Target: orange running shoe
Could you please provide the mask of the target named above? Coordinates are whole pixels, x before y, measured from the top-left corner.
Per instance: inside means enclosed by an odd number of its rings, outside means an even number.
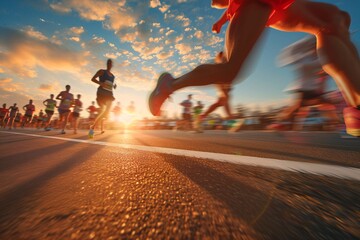
[[[347,107],[343,110],[343,114],[346,127],[346,132],[350,135],[358,137],[360,137],[360,111],[359,107],[355,108],[356,107]]]

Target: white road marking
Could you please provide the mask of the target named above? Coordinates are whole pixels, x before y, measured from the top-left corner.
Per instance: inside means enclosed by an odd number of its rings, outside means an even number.
[[[0,133],[20,135],[51,139],[73,142],[107,146],[144,151],[180,156],[193,157],[237,164],[255,166],[274,169],[277,169],[295,172],[301,172],[305,173],[335,177],[345,179],[360,180],[360,168],[345,167],[334,165],[322,164],[303,162],[265,158],[245,156],[208,152],[159,147],[116,143],[98,141],[75,139],[59,137],[25,133],[2,131]]]

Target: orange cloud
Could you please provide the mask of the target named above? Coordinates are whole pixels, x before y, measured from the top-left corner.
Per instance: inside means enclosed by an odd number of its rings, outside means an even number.
[[[0,27],[0,43],[5,51],[0,52],[0,66],[21,77],[26,77],[33,78],[37,76],[36,68],[41,67],[47,70],[54,71],[61,71],[74,72],[79,71],[80,67],[87,63],[85,53],[74,51],[53,43],[47,40],[43,40],[27,35],[20,31],[12,29]]]

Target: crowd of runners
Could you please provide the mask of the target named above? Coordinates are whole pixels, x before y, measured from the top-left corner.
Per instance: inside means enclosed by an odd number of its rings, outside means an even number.
[[[183,88],[194,86],[200,86],[214,84],[219,91],[217,101],[211,105],[205,110],[203,104],[199,101],[195,107],[191,101],[193,95],[188,95],[188,99],[179,104],[183,107],[182,118],[176,126],[201,132],[202,120],[219,107],[224,107],[227,119],[233,119],[229,103],[230,93],[235,82],[239,76],[243,76],[244,65],[265,28],[270,27],[278,30],[290,32],[304,32],[313,36],[309,49],[303,47],[293,55],[303,55],[283,65],[294,66],[294,72],[298,75],[300,87],[292,91],[296,97],[295,103],[286,108],[278,114],[277,121],[270,128],[277,129],[281,128],[298,113],[301,108],[314,105],[319,105],[326,109],[327,115],[335,125],[341,123],[342,119],[335,111],[335,103],[324,98],[324,84],[329,75],[334,79],[347,105],[343,108],[343,119],[345,123],[347,133],[356,136],[360,136],[360,63],[357,49],[351,41],[349,30],[351,19],[349,14],[328,3],[315,2],[299,0],[212,0],[212,7],[225,9],[224,14],[213,26],[212,30],[216,33],[220,33],[221,27],[228,21],[224,50],[217,54],[214,63],[201,65],[189,72],[176,78],[168,73],[161,74],[155,88],[150,95],[148,103],[150,111],[154,116],[161,116],[161,106],[171,94]],[[58,127],[64,135],[67,124],[70,118],[76,134],[80,113],[83,108],[80,94],[75,98],[70,92],[70,86],[66,85],[66,90],[61,92],[54,98],[54,94],[43,102],[45,109],[35,117],[35,107],[31,100],[23,108],[25,114],[21,115],[16,104],[8,108],[4,105],[0,110],[1,126],[12,128],[17,124],[23,127],[31,124],[49,131],[51,124],[51,120],[56,107],[59,113]],[[100,124],[100,132],[104,133],[104,121],[108,116],[114,100],[113,91],[117,87],[114,76],[111,71],[112,67],[112,59],[107,59],[106,69],[99,69],[90,81],[98,85],[96,100],[99,108],[94,107],[95,103],[87,109],[90,114],[89,138],[93,138],[95,128]],[[115,118],[120,116],[120,105],[114,107]]]
[[[220,33],[221,27],[229,21],[226,32],[224,51],[221,61],[199,65],[191,71],[181,76],[175,77],[168,73],[161,74],[154,89],[150,95],[148,103],[151,113],[156,116],[161,115],[161,108],[164,102],[175,92],[183,88],[194,86],[201,86],[213,84],[223,86],[231,86],[226,90],[227,94],[239,76],[244,76],[246,63],[262,34],[267,27],[287,32],[303,32],[314,36],[316,40],[314,54],[318,60],[317,63],[323,71],[334,79],[347,104],[343,112],[347,134],[360,137],[360,62],[358,52],[355,46],[351,41],[349,29],[351,21],[350,15],[331,4],[325,3],[300,0],[211,0],[212,7],[225,10],[222,16],[213,26],[212,30],[216,33]],[[284,113],[281,120],[289,119],[296,110],[314,96],[308,92],[299,93],[299,99],[295,105]]]

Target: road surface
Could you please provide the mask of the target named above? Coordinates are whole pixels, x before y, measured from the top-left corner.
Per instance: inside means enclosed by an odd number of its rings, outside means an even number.
[[[167,131],[109,131],[88,141],[86,133],[60,135],[57,131],[45,132],[38,130],[0,131],[0,239],[360,239],[360,139],[343,139],[334,133],[312,132],[285,132],[281,133],[252,131],[229,134],[223,131],[209,131],[202,134]]]

